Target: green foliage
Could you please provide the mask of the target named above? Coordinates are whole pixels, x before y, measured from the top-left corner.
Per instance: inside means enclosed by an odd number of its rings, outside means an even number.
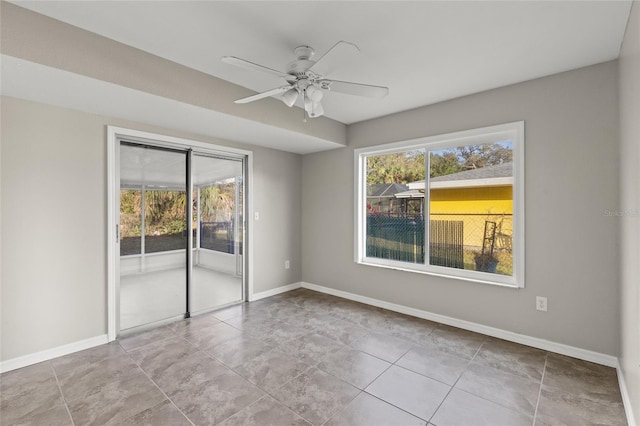
[[[462,170],[467,170],[474,169],[511,162],[513,157],[513,153],[512,149],[501,144],[493,143],[494,144],[471,145],[456,147],[457,154],[461,161]]]
[[[367,157],[367,185],[375,184],[392,183],[404,184],[414,181],[424,179],[425,161],[425,154],[423,150],[420,151],[412,151],[408,152]]]
[[[121,227],[120,232],[122,238],[133,237],[141,237],[141,190],[121,190],[120,195],[120,221]]]
[[[180,233],[186,229],[185,223],[186,193],[182,191],[171,191],[145,190],[145,235],[156,235]],[[142,190],[120,190],[121,238],[132,237],[139,237],[141,234]]]
[[[493,143],[489,144],[467,145],[445,150],[430,153],[431,168],[430,173],[430,178],[457,173],[462,171],[476,169],[511,162],[513,157],[512,148],[508,145]]]
[[[185,222],[186,210],[186,193],[183,191],[164,191],[152,190],[150,191],[145,191],[145,211],[146,215],[145,219],[146,231],[146,235],[157,235],[181,232],[186,228]]]
[[[461,172],[463,168],[459,161],[455,152],[454,151],[441,153],[443,154],[430,153],[430,178]]]
[[[120,199],[120,210],[121,214],[135,214],[139,215],[141,211],[141,190],[121,190]]]
[[[228,183],[223,183],[206,187],[200,189],[200,200],[201,220],[205,222],[230,221],[234,212],[235,204],[235,181]]]
[[[145,235],[161,235],[182,233],[186,228],[185,220],[187,199],[185,191],[157,190],[146,189],[145,194]],[[201,221],[230,221],[233,215],[235,204],[235,180],[212,185],[200,189]],[[120,193],[121,237],[139,237],[141,233],[142,191],[138,189],[123,189]],[[193,211],[193,218],[197,217],[196,207],[194,202]],[[194,222],[194,227],[198,226]]]
[[[468,145],[437,151],[430,152],[430,177],[443,176],[463,171],[511,162],[513,157],[513,153],[510,144],[502,143]],[[425,150],[413,151],[367,157],[367,185],[390,183],[404,184],[425,179]]]

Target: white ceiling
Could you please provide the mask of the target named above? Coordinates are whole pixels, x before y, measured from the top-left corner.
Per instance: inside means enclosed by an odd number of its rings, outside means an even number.
[[[292,2],[196,1],[79,2],[73,1],[14,1],[18,5],[257,91],[263,91],[283,84],[278,78],[235,68],[220,61],[221,56],[232,55],[281,70],[293,59],[292,48],[305,43],[315,48],[318,57],[339,40],[354,42],[362,52],[350,63],[330,76],[336,79],[388,86],[391,92],[387,98],[370,100],[334,93],[327,95],[323,101],[327,117],[348,124],[482,91],[618,58],[632,1],[519,1],[501,2],[477,1],[409,2],[399,1],[339,2],[305,1]]]

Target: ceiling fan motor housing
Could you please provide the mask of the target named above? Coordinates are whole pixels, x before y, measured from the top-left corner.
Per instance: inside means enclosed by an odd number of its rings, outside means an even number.
[[[315,50],[311,47],[306,45],[303,45],[299,46],[294,49],[294,53],[298,58],[299,59],[303,60],[304,59],[311,59],[314,55],[315,54]]]
[[[300,59],[295,61],[290,62],[287,67],[287,73],[293,75],[300,77],[305,75],[306,71],[314,65],[315,61],[308,59]]]
[[[293,53],[297,56],[297,60],[290,62],[287,67],[287,73],[292,75],[299,76],[304,76],[306,71],[314,65],[315,61],[311,60],[315,53],[314,49],[309,46],[302,45],[295,48]]]

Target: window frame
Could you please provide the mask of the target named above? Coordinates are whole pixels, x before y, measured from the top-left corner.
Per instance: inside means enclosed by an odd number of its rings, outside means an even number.
[[[361,148],[354,150],[354,187],[355,191],[354,260],[357,264],[387,268],[455,279],[514,288],[525,288],[525,233],[524,150],[525,135],[524,130],[524,120],[503,124],[408,140]],[[425,149],[425,191],[424,206],[425,218],[429,218],[429,193],[430,181],[428,172],[431,151],[465,145],[489,143],[505,140],[505,137],[513,141],[513,237],[512,244],[513,264],[511,276],[484,272],[429,265],[429,231],[430,221],[425,219],[425,264],[418,264],[366,256],[366,230],[367,210],[366,206],[367,176],[366,161],[367,157],[405,152],[413,150]]]

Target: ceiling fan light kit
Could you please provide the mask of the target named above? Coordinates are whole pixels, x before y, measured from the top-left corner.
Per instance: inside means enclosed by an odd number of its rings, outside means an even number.
[[[234,103],[246,103],[273,96],[278,96],[287,106],[292,107],[300,97],[305,111],[310,118],[320,117],[325,114],[321,102],[325,92],[335,92],[364,97],[379,98],[386,96],[389,90],[387,87],[333,80],[325,78],[338,66],[354,54],[359,52],[359,48],[354,44],[343,41],[339,41],[317,61],[311,60],[315,53],[314,49],[305,45],[296,47],[293,52],[298,58],[287,65],[287,71],[283,72],[232,56],[222,57],[222,61],[231,65],[284,78],[288,84],[280,87],[237,100]]]
[[[284,103],[289,107],[292,107],[295,103],[297,99],[299,94],[298,89],[294,87],[288,90],[282,94],[281,98]]]

